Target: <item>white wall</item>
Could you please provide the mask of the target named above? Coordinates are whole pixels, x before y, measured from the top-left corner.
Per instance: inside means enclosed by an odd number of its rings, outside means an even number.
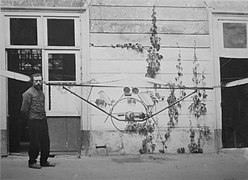
[[[179,50],[181,55],[183,71],[183,75],[182,79],[185,86],[193,86],[192,76],[194,49],[194,44],[196,41],[196,54],[200,65],[198,73],[205,69],[206,77],[206,86],[212,86],[214,81],[213,72],[209,30],[208,11],[206,4],[202,1],[172,1],[168,0],[164,1],[141,0],[137,1],[125,1],[125,2],[110,0],[94,0],[90,8],[90,42],[92,46],[90,48],[90,70],[91,78],[98,78],[109,75],[115,75],[119,73],[143,75],[145,76],[147,63],[146,62],[146,53],[140,54],[134,51],[120,48],[112,48],[111,45],[130,43],[139,43],[145,46],[151,46],[150,41],[150,36],[149,32],[151,24],[152,5],[156,6],[155,10],[157,19],[158,35],[161,39],[161,48],[159,52],[164,57],[161,62],[161,70],[157,78],[166,82],[174,82],[174,78],[178,75],[176,67]],[[111,124],[102,123],[107,116],[92,107],[91,116],[92,130],[111,129]],[[208,119],[210,127],[213,128],[214,118],[213,106],[214,102],[213,91],[209,90],[208,93],[207,103],[208,111],[206,119]],[[121,95],[122,90],[109,90],[105,89],[106,93],[110,95],[114,99]],[[182,109],[182,119],[189,115],[187,108],[191,101],[189,97]],[[178,124],[177,128],[189,126],[189,121],[185,120]],[[97,94],[93,97],[92,102],[97,98]],[[162,107],[168,105],[165,101]]]

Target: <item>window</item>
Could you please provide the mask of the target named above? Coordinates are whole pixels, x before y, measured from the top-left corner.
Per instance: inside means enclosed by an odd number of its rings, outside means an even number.
[[[224,48],[247,48],[247,30],[246,23],[223,23],[223,30]]]
[[[217,26],[216,23],[213,27],[217,29],[216,34],[216,38],[212,39],[218,43],[219,45],[219,52],[221,57],[246,58],[248,55],[248,29],[247,31],[248,23],[248,19],[246,16],[242,17],[243,16],[223,17],[225,16],[220,17],[216,16],[216,18],[214,22],[219,24]]]
[[[37,21],[36,19],[20,18],[10,18],[10,44],[13,45],[36,45],[38,44],[37,35]]]
[[[50,53],[48,56],[49,76],[49,81],[76,81],[75,56],[75,54],[56,54]]]
[[[37,72],[42,73],[44,81],[43,91],[44,91],[46,98],[46,107],[48,114],[57,116],[64,115],[80,115],[80,101],[67,92],[59,85],[52,85],[48,83],[59,83],[68,84],[80,82],[80,76],[81,62],[80,58],[82,43],[81,39],[82,31],[89,32],[80,24],[87,21],[85,16],[79,13],[53,12],[27,12],[23,13],[9,12],[4,14],[5,20],[6,43],[5,45],[7,58],[11,60],[8,63],[8,70],[12,70],[21,73],[29,75]],[[81,93],[80,89],[73,87],[71,87],[74,92]],[[84,32],[84,36],[87,38],[88,34]]]
[[[37,72],[41,73],[42,71],[42,57],[41,50],[37,49],[10,49],[7,51],[8,57],[8,63],[9,67],[12,67],[8,70],[24,73],[30,75]]]
[[[44,54],[45,56],[44,61],[44,65],[45,69],[44,70],[47,75],[44,79],[45,82],[50,83],[63,83],[64,85],[77,82],[79,80],[80,72],[79,74],[80,64],[78,60],[80,54],[78,51],[52,50],[47,50]],[[80,111],[77,111],[79,106],[78,101],[75,97],[65,91],[62,86],[58,85],[52,85],[48,84],[47,86],[44,86],[44,91],[47,93],[46,104],[49,112],[53,113],[51,114],[57,113],[61,114],[65,113],[69,114],[73,113],[76,114]],[[77,92],[78,89],[75,87],[70,87],[72,91]]]
[[[48,46],[75,46],[75,35],[74,20],[72,19],[49,19],[47,20],[48,42]]]

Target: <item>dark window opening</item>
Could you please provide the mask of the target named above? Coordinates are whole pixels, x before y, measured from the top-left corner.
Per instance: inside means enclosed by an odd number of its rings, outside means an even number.
[[[226,88],[221,88],[222,108],[222,140],[224,148],[235,148],[248,147],[248,84],[242,85]],[[221,58],[220,57],[221,73],[221,82],[225,84],[226,83],[244,78],[248,78],[248,73],[247,69],[248,65],[248,59]]]
[[[74,81],[76,80],[76,76],[75,59],[75,54],[49,54],[48,58],[49,68],[49,81]]]
[[[74,20],[70,19],[49,19],[47,20],[48,36],[48,46],[75,46],[74,24]]]
[[[30,75],[33,73],[41,73],[42,71],[42,54],[40,49],[11,49],[7,51],[8,53],[8,70],[21,73],[23,74]]]
[[[10,44],[13,45],[37,45],[37,20],[35,19],[14,18],[13,18],[10,18]]]

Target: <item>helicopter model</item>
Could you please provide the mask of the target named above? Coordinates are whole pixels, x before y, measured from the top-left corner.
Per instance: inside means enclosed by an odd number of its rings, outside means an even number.
[[[106,79],[94,79],[87,82],[78,84],[74,83],[67,84],[65,83],[50,83],[44,82],[45,85],[56,86],[62,86],[63,89],[68,92],[95,108],[107,115],[106,119],[103,121],[105,122],[110,118],[113,125],[116,129],[123,132],[127,131],[127,124],[134,124],[143,127],[148,123],[152,121],[156,124],[154,117],[169,108],[184,100],[192,95],[197,92],[197,89],[213,90],[214,88],[225,87],[232,87],[241,85],[248,84],[248,78],[230,82],[224,86],[202,87],[174,87],[180,89],[185,89],[192,90],[192,92],[175,101],[175,102],[159,110],[158,111],[154,110],[155,104],[154,100],[152,98],[151,92],[146,90],[153,89],[170,89],[167,83],[156,79],[145,77],[130,76],[124,75],[117,75],[119,76],[109,77]],[[70,86],[89,87],[92,89],[95,88],[123,88],[123,92],[121,96],[115,101],[111,101],[108,95],[102,90],[98,92],[99,97],[94,103],[87,99],[81,96],[74,92],[69,88]],[[0,72],[1,76],[13,79],[28,82],[26,81],[30,81],[30,77],[22,74],[10,71],[2,70]],[[108,107],[109,111],[101,107],[101,103]]]

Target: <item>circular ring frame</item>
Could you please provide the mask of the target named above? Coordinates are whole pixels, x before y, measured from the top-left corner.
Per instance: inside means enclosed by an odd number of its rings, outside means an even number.
[[[121,98],[113,105],[112,112],[113,113],[115,108],[117,108],[115,107],[119,105],[118,104],[126,100],[130,100],[130,99],[135,101],[139,103],[144,107],[145,113],[145,114],[149,114],[148,109],[148,107],[140,100],[136,98],[130,97],[123,97],[125,98]],[[123,129],[122,129],[119,127],[118,127],[117,123],[114,122],[119,120],[117,120],[112,117],[111,116],[111,121],[114,127],[119,131],[123,132],[127,132],[127,130]],[[121,123],[121,121],[126,122],[136,122],[141,123],[141,122],[143,123],[143,127],[145,126],[148,120],[149,119],[146,119],[142,121],[134,121],[136,120],[132,121],[120,120]],[[123,114],[125,114],[124,112]]]

